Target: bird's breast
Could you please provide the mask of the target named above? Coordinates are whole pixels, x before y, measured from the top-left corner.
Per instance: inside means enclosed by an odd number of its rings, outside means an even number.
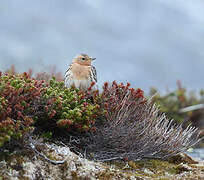
[[[77,64],[73,64],[72,69],[72,70],[74,77],[75,78],[79,80],[84,80],[88,78],[89,78],[90,72],[90,66],[85,66],[75,63]]]

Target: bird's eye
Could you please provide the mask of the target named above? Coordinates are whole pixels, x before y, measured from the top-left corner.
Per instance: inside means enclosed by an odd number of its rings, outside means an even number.
[[[84,56],[82,59],[83,60],[85,60]]]

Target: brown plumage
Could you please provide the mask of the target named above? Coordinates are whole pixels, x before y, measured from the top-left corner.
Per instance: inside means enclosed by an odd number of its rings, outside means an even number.
[[[96,83],[95,84],[92,88],[94,90],[98,89],[97,88],[97,77],[96,70],[94,66],[92,66],[92,61],[96,59],[88,56],[89,55],[84,54],[80,54],[73,59],[71,65],[70,63],[69,67],[65,73],[64,79],[65,83],[65,86],[69,88],[73,86],[75,86],[75,87],[85,91],[86,90],[91,86],[92,82]]]

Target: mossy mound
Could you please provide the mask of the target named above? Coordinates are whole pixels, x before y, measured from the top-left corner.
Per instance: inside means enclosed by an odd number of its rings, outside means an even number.
[[[34,155],[27,151],[14,151],[12,154],[7,152],[1,152],[0,159],[0,179],[17,179],[24,180],[47,179],[55,180],[56,179],[101,179],[105,180],[112,179],[164,179],[200,179],[204,178],[204,162],[200,162],[195,160],[188,156],[183,154],[175,156],[173,161],[172,159],[166,161],[155,159],[143,160],[135,162],[133,161],[121,161],[105,163],[90,161],[79,156],[71,152],[69,148],[67,147],[58,146],[53,144],[44,144],[41,150],[45,155],[51,159],[56,160],[60,160],[64,159],[66,161],[64,163],[59,165],[55,165],[37,156],[32,156]]]

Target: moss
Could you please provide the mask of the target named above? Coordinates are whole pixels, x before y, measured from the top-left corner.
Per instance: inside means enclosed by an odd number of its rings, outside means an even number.
[[[177,165],[171,169],[175,174],[181,174],[182,172],[189,171],[189,169],[185,167],[180,164],[178,165]]]
[[[1,159],[0,161],[4,161],[4,159],[6,163],[6,167],[2,167],[4,168],[3,171],[0,167],[0,171],[2,172],[6,172],[10,171],[9,172],[14,170],[18,172],[20,174],[18,175],[20,179],[24,180],[28,180],[28,178],[26,177],[24,177],[25,171],[23,169],[23,163],[27,161],[25,160],[24,155],[26,154],[22,153],[23,154],[16,153],[12,153],[12,154],[8,152],[5,152],[0,154]],[[6,179],[8,179],[7,174],[8,173],[2,173],[1,175],[3,180]]]
[[[113,178],[120,179],[124,177],[127,179],[128,179],[128,177],[132,176],[130,175],[125,175],[124,173],[120,172],[118,174],[118,171],[112,170],[111,171],[108,167],[107,169],[103,171],[98,173],[96,176],[97,179],[104,180],[112,180]]]
[[[141,170],[146,168],[147,169],[153,172],[153,173],[160,174],[164,174],[164,172],[169,170],[172,166],[174,166],[173,164],[168,162],[169,161],[157,160],[153,159],[151,160],[145,160],[134,162],[134,166],[137,170],[139,167],[140,171],[141,171]],[[145,173],[146,175],[148,174],[146,173]]]
[[[168,158],[168,161],[171,163],[178,164],[182,163],[193,164],[197,164],[198,162],[194,160],[189,156],[188,156],[185,154],[179,154],[177,155],[176,155],[172,157]]]
[[[65,161],[65,163],[64,163],[59,166],[61,171],[63,171],[61,172],[67,171],[67,170],[69,166],[69,162]]]
[[[111,172],[105,171],[102,172],[98,174],[98,178],[102,180],[108,180],[113,176],[109,173]]]
[[[142,167],[138,164],[137,164],[133,161],[129,161],[128,164],[132,169],[140,169]]]
[[[185,164],[176,164],[165,161],[155,159],[151,160],[132,161],[126,162],[122,161],[105,163],[101,164],[102,169],[98,173],[90,171],[88,174],[88,176],[80,175],[81,174],[79,169],[75,171],[68,172],[70,161],[66,161],[65,163],[61,165],[55,166],[44,161],[40,157],[39,161],[44,171],[48,174],[52,174],[53,168],[57,169],[56,171],[58,177],[62,179],[68,179],[69,174],[69,178],[78,180],[83,179],[89,179],[94,176],[94,178],[101,180],[120,179],[130,179],[134,177],[142,179],[149,179],[147,178],[153,179],[170,180],[182,175],[184,171],[189,174],[186,174],[190,177],[197,175],[193,169],[193,171],[189,170],[192,166]],[[9,172],[16,170],[19,174],[18,178],[23,180],[27,180],[28,178],[24,176],[27,172],[27,171],[23,164],[27,162],[32,162],[28,154],[24,153],[25,154],[19,153],[12,154],[6,153],[1,153],[0,155],[1,161],[6,160],[6,164],[0,167],[0,176],[2,179],[10,179],[4,171]],[[204,167],[197,167],[194,163],[193,167],[200,172],[204,172]],[[45,149],[45,153],[49,153],[49,149]],[[39,177],[43,178],[41,173],[39,170]],[[77,161],[77,155],[75,159],[74,162]],[[148,173],[148,171],[151,172],[153,173]],[[73,156],[72,159],[73,161]],[[82,165],[83,167],[83,162]]]
[[[173,175],[181,174],[182,172],[189,171],[188,169],[181,165],[176,164],[171,162],[157,159],[151,159],[149,160],[133,161],[129,161],[128,164],[128,166],[126,166],[126,163],[121,161],[120,163],[119,161],[115,162],[107,163],[107,165],[111,166],[109,165],[115,166],[116,169],[118,169],[124,174],[128,176],[141,177],[159,178],[162,176],[166,176],[166,173]],[[109,172],[106,172],[106,174],[107,176]],[[170,179],[168,178],[162,178],[165,179]]]
[[[71,174],[72,178],[78,180],[78,175],[76,171],[71,171]]]

